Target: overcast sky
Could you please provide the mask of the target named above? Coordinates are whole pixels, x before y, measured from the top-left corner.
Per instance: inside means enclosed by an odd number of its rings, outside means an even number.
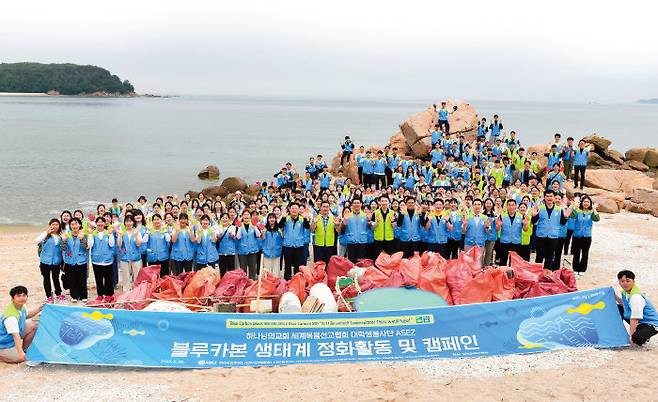
[[[341,97],[346,98],[433,99],[443,98],[623,102],[658,96],[658,27],[654,2],[548,1],[390,1],[203,1],[57,1],[4,2],[0,14],[0,57],[2,61],[69,62],[102,66],[134,84],[139,93]]]

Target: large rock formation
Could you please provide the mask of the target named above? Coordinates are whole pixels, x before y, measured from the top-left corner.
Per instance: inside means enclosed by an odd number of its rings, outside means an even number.
[[[221,183],[221,187],[223,187],[229,193],[233,193],[236,191],[245,191],[249,185],[242,178],[236,177],[228,177]]]
[[[593,133],[592,135],[584,137],[581,139],[590,144],[594,147],[593,151],[601,155],[608,151],[608,147],[611,145],[611,141],[603,137],[599,136]]]
[[[221,197],[225,197],[229,192],[222,186],[211,186],[203,189],[201,191],[208,199],[215,200],[217,196]]]
[[[200,171],[197,175],[199,179],[206,180],[214,180],[218,179],[220,175],[220,171],[218,167],[214,165],[208,165]]]
[[[636,170],[642,172],[647,172],[650,168],[642,162],[635,160],[626,160],[625,165],[629,167],[633,170]]]
[[[625,201],[625,209],[632,212],[652,214],[654,216],[658,217],[658,190],[641,188],[636,188],[633,192],[629,200]]]
[[[406,155],[412,155],[412,148],[408,145],[404,136],[401,132],[398,132],[391,137],[388,144],[392,149],[397,148],[398,150],[397,154],[401,156]]]
[[[534,152],[537,152],[538,157],[537,158],[541,166],[540,176],[545,172],[544,168],[546,167],[547,161],[547,157],[545,156],[550,150],[550,146],[546,142],[542,144],[536,144],[528,146],[526,150],[526,155],[530,155]]]
[[[650,148],[652,149],[648,149],[643,162],[646,165],[651,168],[655,168],[658,167],[658,151],[654,148]]]
[[[650,189],[654,180],[650,177],[638,171],[628,170],[599,169],[597,170],[588,170],[586,174],[585,184],[589,187],[602,189],[613,192],[623,192],[629,195],[635,188],[645,188]]]
[[[638,147],[636,148],[632,148],[625,152],[625,158],[628,160],[634,160],[643,163],[646,155],[649,149],[650,148],[642,148]]]
[[[433,107],[429,106],[426,110],[413,115],[399,125],[406,142],[411,149],[414,155],[421,158],[427,156],[431,147],[431,130],[436,122],[437,115]],[[478,117],[473,107],[468,103],[461,101],[449,101],[446,106],[451,112],[456,105],[458,109],[453,113],[449,115],[450,133],[453,134],[464,135],[468,141],[473,140],[476,136]]]

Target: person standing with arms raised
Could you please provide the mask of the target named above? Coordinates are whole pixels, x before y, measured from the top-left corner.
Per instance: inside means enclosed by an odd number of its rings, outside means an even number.
[[[327,201],[322,201],[320,207],[320,212],[313,220],[310,225],[310,230],[314,235],[313,254],[315,262],[322,261],[328,265],[331,256],[337,254],[337,233],[340,227],[340,222],[337,217],[330,213],[330,203]]]
[[[372,215],[369,216],[361,210],[362,206],[362,202],[360,198],[355,198],[351,204],[352,213],[348,215],[342,227],[345,232],[348,259],[354,263],[358,262],[359,259],[363,259],[367,257],[367,246],[369,239],[369,233],[372,229],[371,222]]]
[[[389,208],[390,201],[387,196],[380,196],[378,203],[379,208],[374,211],[372,219],[374,222],[374,242],[375,254],[378,256],[383,251],[389,254],[394,253],[395,233],[396,213]]]
[[[559,269],[560,261],[555,259],[556,253],[556,248],[560,246],[559,238],[562,225],[566,225],[569,217],[572,212],[571,207],[564,209],[556,205],[554,201],[555,193],[551,190],[547,190],[544,194],[544,201],[542,205],[533,207],[532,212],[532,222],[536,227],[536,241],[537,253],[535,262],[544,264],[544,269],[555,270]]]
[[[298,268],[306,263],[304,247],[305,241],[305,229],[311,230],[309,220],[299,214],[299,204],[293,202],[289,204],[289,215],[284,215],[280,221],[279,226],[283,231],[283,243],[282,250],[284,258],[284,279],[289,280],[297,272]]]

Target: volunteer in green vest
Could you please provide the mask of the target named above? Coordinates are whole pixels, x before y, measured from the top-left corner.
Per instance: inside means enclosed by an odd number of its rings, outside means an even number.
[[[25,352],[30,345],[37,329],[37,324],[30,319],[38,314],[43,309],[43,304],[32,311],[28,311],[26,305],[28,298],[28,291],[26,287],[22,286],[16,286],[9,291],[11,302],[4,311],[0,319],[0,361],[8,363],[20,363],[25,361]]]
[[[521,240],[520,244],[518,248],[518,253],[520,257],[527,261],[530,261],[531,249],[531,240],[533,228],[528,211],[528,204],[522,202],[518,207],[518,211],[523,217],[523,219],[528,221],[527,228],[522,229],[521,236]]]
[[[320,207],[320,213],[316,215],[310,225],[310,230],[314,235],[313,251],[315,262],[324,261],[328,266],[331,256],[337,254],[337,245],[336,241],[338,228],[340,227],[340,222],[337,217],[330,213],[331,204],[327,201],[322,201]]]
[[[635,275],[632,271],[626,270],[622,270],[617,274],[617,278],[622,289],[621,293],[621,297],[615,294],[619,310],[623,320],[629,324],[629,344],[641,346],[657,333],[658,323],[658,313],[652,303],[640,290],[635,283]]]
[[[378,256],[383,251],[389,254],[395,253],[395,238],[394,234],[395,230],[396,216],[395,212],[389,208],[390,202],[389,198],[386,195],[379,198],[378,204],[379,208],[374,211],[372,218],[375,226],[374,229],[374,243],[375,255]]]

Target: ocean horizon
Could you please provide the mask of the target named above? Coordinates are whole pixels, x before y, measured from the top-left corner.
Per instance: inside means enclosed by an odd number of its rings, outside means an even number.
[[[173,95],[168,97],[102,98],[66,96],[44,97],[0,97],[0,137],[2,141],[0,175],[3,196],[0,200],[0,224],[25,225],[43,225],[63,209],[94,210],[97,204],[118,196],[120,200],[133,201],[142,194],[151,200],[162,194],[176,193],[182,196],[186,190],[199,190],[214,183],[197,179],[196,174],[204,166],[214,164],[219,166],[222,178],[239,175],[250,183],[263,180],[269,181],[282,164],[291,161],[300,171],[310,155],[322,154],[329,162],[339,150],[339,144],[345,135],[350,135],[357,145],[385,145],[406,118],[440,100],[388,99],[357,99],[262,96]],[[494,113],[500,115],[506,132],[515,130],[524,145],[551,141],[555,132],[578,138],[594,133],[610,138],[611,148],[624,152],[633,146],[656,146],[655,124],[658,120],[658,105],[635,103],[583,103],[483,100],[469,100],[480,115],[490,120]]]

